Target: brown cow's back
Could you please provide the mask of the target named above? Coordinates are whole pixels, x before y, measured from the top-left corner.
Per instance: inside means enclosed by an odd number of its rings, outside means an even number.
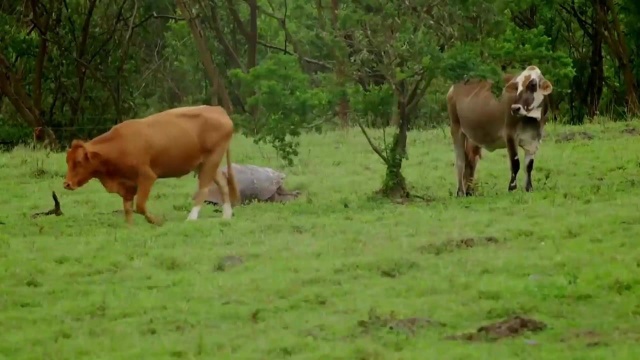
[[[134,197],[136,201],[135,212],[143,214],[148,222],[158,224],[157,219],[147,212],[146,205],[152,187],[157,179],[183,176],[193,171],[198,171],[198,190],[188,220],[197,219],[208,188],[215,185],[219,187],[223,198],[223,219],[229,219],[232,215],[232,205],[238,202],[240,196],[231,166],[231,157],[229,147],[233,134],[233,122],[223,108],[211,106],[196,106],[171,109],[139,119],[125,121],[113,127],[105,133],[87,142],[75,139],[66,154],[67,172],[63,186],[69,190],[74,190],[83,185],[93,178],[97,178],[108,192],[122,196],[126,222],[132,223],[133,205]],[[228,175],[226,179],[217,175],[217,170],[225,154],[228,165]]]
[[[105,148],[100,149],[101,152],[109,151],[112,158],[126,158],[139,163],[148,163],[158,178],[179,177],[188,174],[202,162],[203,158],[215,150],[222,137],[228,137],[233,131],[233,124],[223,108],[209,106],[196,106],[172,109],[139,119],[127,120],[115,126],[108,132],[92,141],[92,145],[99,146],[103,137],[105,141],[118,137],[117,146],[107,143]]]

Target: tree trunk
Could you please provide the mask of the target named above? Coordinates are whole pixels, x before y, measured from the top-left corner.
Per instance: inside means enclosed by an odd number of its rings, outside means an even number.
[[[337,84],[341,93],[339,98],[339,102],[337,111],[338,117],[343,128],[347,128],[349,125],[348,112],[349,114],[349,100],[345,90],[346,66],[345,62],[346,54],[342,54],[339,50],[334,49],[334,51],[336,62],[336,71],[335,69]],[[331,16],[333,29],[336,35],[340,34],[338,22],[339,0],[331,0]],[[340,35],[339,38],[344,41],[344,36]]]
[[[257,65],[257,55],[258,35],[258,31],[257,0],[249,0],[248,4],[250,8],[249,31],[248,47],[247,64],[247,72],[253,68]]]
[[[398,100],[398,117],[400,121],[398,131],[394,136],[392,144],[387,157],[386,166],[386,173],[381,193],[386,197],[398,199],[404,199],[409,197],[409,193],[406,185],[406,181],[401,171],[404,158],[406,157],[407,143],[407,135],[409,124],[409,115],[407,112],[407,103],[401,96]]]
[[[189,7],[185,0],[176,0],[176,4],[184,16],[187,21],[196,45],[200,58],[202,64],[211,83],[212,99],[212,105],[217,105],[221,103],[222,107],[230,114],[234,113],[229,95],[225,85],[212,59],[204,38],[203,32],[197,20],[189,10]]]
[[[76,62],[76,74],[78,82],[77,87],[78,91],[74,101],[71,104],[71,124],[74,125],[78,122],[79,118],[82,113],[82,104],[85,92],[86,76],[87,70],[81,62]],[[87,13],[85,16],[81,32],[80,42],[76,48],[76,58],[84,61],[87,50],[87,45],[91,27],[91,21],[97,4],[97,0],[89,0]]]
[[[40,112],[36,110],[31,98],[26,93],[21,79],[13,73],[9,63],[1,52],[0,54],[0,93],[7,97],[16,111],[25,122],[34,129],[40,127],[44,129],[47,142],[51,147],[57,147],[57,141],[52,131],[45,126]]]
[[[627,110],[631,116],[637,115],[640,111],[640,107],[637,96],[637,86],[633,72],[629,56],[629,52],[624,35],[619,20],[618,15],[612,0],[592,0],[592,4],[602,26],[598,28],[594,27],[596,31],[600,31],[602,36],[607,43],[611,51],[617,62],[622,75],[625,88],[627,104]],[[612,23],[609,23],[609,15],[611,15]]]
[[[586,98],[587,116],[591,118],[597,115],[600,102],[603,91],[604,77],[604,59],[602,50],[603,40],[601,32],[596,30],[593,34],[590,63],[590,72],[588,77]],[[597,16],[594,16],[594,27],[598,28],[602,26],[598,20],[597,22]]]

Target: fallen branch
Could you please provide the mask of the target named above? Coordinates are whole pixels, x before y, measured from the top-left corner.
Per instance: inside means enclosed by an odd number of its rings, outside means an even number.
[[[36,218],[40,216],[47,216],[51,215],[60,216],[64,214],[62,213],[60,203],[56,194],[55,191],[52,191],[52,196],[54,203],[54,208],[50,210],[42,212],[35,213],[31,215],[32,219]]]

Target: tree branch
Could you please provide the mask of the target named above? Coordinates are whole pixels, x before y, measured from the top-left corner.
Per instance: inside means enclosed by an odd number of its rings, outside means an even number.
[[[79,58],[75,55],[70,55],[80,66],[81,71],[83,68],[89,71],[93,75],[95,79],[101,83],[110,94],[115,106],[117,103],[117,98],[111,86],[109,86],[109,83],[100,77],[100,76],[93,68],[90,64]],[[64,46],[56,39],[47,37],[42,32],[41,35],[43,38],[59,47],[63,52],[66,52]],[[37,30],[40,31],[40,29]]]
[[[389,162],[388,158],[377,145],[373,142],[368,133],[364,127],[359,119],[356,119],[356,122],[361,130],[371,148],[385,163],[386,164]]]
[[[211,14],[211,21],[209,22],[220,45],[222,46],[230,59],[234,64],[244,72],[246,72],[246,70],[235,51],[226,39],[225,35],[220,26],[220,21],[217,9],[217,5],[214,1],[210,1],[209,6]]]
[[[239,31],[246,40],[249,41],[250,35],[246,28],[235,7],[236,1],[232,0],[226,0],[227,4],[227,8]],[[214,1],[210,1],[211,6],[215,6]]]
[[[332,70],[333,68],[332,66],[326,63],[313,59],[307,57],[301,56],[283,48],[270,44],[260,40],[258,40],[257,43],[262,46],[269,49],[281,51],[286,54],[289,55],[294,56],[298,56],[304,61],[308,63],[320,66],[328,70]]]
[[[143,19],[139,22],[134,25],[132,29],[135,29],[143,25],[147,22],[152,19],[166,19],[173,20],[177,22],[180,21],[184,21],[185,19],[181,17],[170,15],[157,14],[156,12],[151,13],[153,14],[148,15]]]
[[[110,35],[108,36],[89,59],[87,62],[92,63],[93,61],[102,51],[112,40],[118,28],[118,24],[119,24],[122,17],[123,9],[128,0],[123,0],[118,9]]]
[[[593,41],[593,30],[594,32],[593,24],[591,24],[582,17],[578,12],[575,6],[575,3],[572,2],[571,8],[570,8],[563,4],[557,5],[564,11],[568,14],[572,16],[576,21],[585,34]],[[596,9],[592,10],[596,12]]]

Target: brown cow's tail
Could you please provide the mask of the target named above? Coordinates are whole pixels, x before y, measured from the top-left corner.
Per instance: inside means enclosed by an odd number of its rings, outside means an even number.
[[[240,195],[235,177],[233,170],[231,159],[230,151],[230,147],[226,151],[227,167],[227,185],[229,190],[229,194],[230,200],[232,205],[236,205],[241,202]]]

